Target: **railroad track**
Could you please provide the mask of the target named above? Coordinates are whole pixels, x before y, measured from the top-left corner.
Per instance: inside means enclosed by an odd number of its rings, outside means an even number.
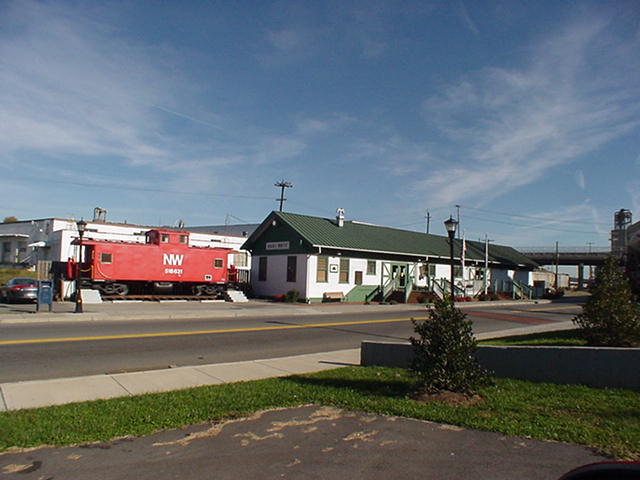
[[[119,295],[102,295],[102,301],[147,301],[151,302],[168,301],[194,301],[211,300],[224,300],[220,295],[203,295],[199,296],[191,295],[125,295],[127,296]]]

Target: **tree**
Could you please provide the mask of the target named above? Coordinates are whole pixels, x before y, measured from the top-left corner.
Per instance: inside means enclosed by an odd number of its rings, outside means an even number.
[[[462,311],[454,307],[450,302],[438,300],[430,311],[428,319],[421,322],[413,321],[415,331],[419,338],[411,337],[410,340],[414,348],[415,356],[410,368],[419,378],[425,391],[430,392],[435,392],[444,390],[463,393],[471,393],[474,389],[488,381],[488,372],[480,366],[475,354],[477,347],[477,343],[472,331],[472,323]]]
[[[572,320],[581,330],[582,334],[589,344],[595,345],[618,346],[633,346],[640,345],[640,309],[632,294],[629,282],[617,259],[613,257],[608,257],[602,266],[597,269],[594,282],[590,289],[591,296],[583,307],[583,312]]]
[[[5,217],[2,223],[13,223],[18,222],[18,221],[17,217],[13,216],[7,216],[9,217]]]

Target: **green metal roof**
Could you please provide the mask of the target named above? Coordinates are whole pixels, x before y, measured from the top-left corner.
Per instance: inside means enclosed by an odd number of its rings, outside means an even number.
[[[338,226],[336,220],[284,212],[272,212],[262,224],[247,241],[243,247],[250,249],[254,242],[276,217],[291,227],[307,242],[315,247],[384,253],[422,257],[436,257],[449,258],[449,245],[447,237],[416,232],[346,220],[342,227]],[[537,264],[511,247],[490,244],[489,249],[489,262],[535,269]],[[484,261],[484,243],[475,241],[466,241],[466,249],[465,258],[469,260]],[[454,245],[454,256],[460,259],[461,241],[456,241]]]

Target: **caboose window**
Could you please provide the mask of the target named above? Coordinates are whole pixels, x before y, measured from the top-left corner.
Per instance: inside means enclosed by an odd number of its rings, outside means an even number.
[[[169,243],[169,235],[167,234],[161,234],[161,243]]]
[[[180,235],[179,238],[179,243],[184,244],[188,243],[187,242],[187,235]]]
[[[111,264],[112,262],[112,253],[101,253],[100,256],[100,263],[105,264]]]
[[[234,253],[234,265],[237,267],[247,267],[247,253],[244,252]]]
[[[218,258],[214,259],[214,268],[223,268],[223,261],[221,258]]]

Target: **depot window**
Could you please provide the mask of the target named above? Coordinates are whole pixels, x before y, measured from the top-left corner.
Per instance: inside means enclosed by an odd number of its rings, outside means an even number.
[[[258,278],[259,281],[266,281],[267,277],[267,263],[268,257],[264,256],[266,257],[259,257],[259,261]]]
[[[328,257],[319,256],[317,260],[317,270],[316,281],[319,282],[323,282],[323,283],[328,281]]]
[[[374,260],[368,260],[367,263],[367,275],[375,275],[376,273],[376,261]]]
[[[349,281],[349,259],[347,258],[341,258],[340,260],[339,275],[339,283],[348,283]]]
[[[111,264],[112,262],[112,253],[101,253],[100,256],[100,263],[103,264]]]
[[[221,258],[218,258],[214,259],[214,268],[223,268],[223,261]]]
[[[289,282],[295,282],[296,280],[297,261],[297,257],[295,256],[288,256],[287,258],[287,262],[286,281]]]
[[[436,273],[436,265],[434,264],[422,264],[420,267],[420,278],[428,277],[429,278],[434,278]]]

